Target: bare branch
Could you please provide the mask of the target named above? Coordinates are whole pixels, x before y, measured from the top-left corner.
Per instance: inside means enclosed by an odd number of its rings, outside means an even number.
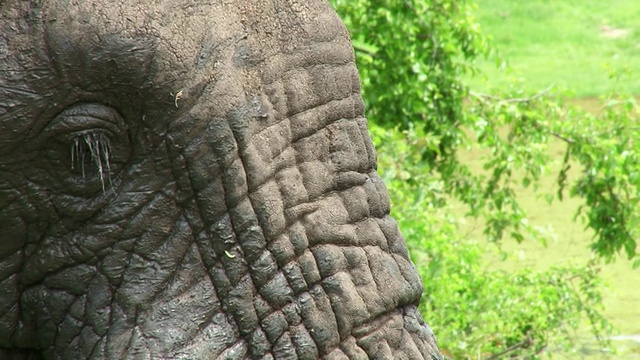
[[[491,95],[472,91],[469,91],[469,95],[481,99],[488,99],[493,100],[504,103],[517,103],[530,102],[537,99],[542,97],[551,91],[554,85],[550,85],[545,89],[529,97],[519,98],[510,98],[506,99]]]
[[[525,349],[529,347],[533,344],[533,339],[531,339],[529,331],[527,331],[526,335],[524,340],[515,344],[504,350],[485,359],[486,360],[495,360],[507,354],[515,351],[521,348],[525,348]]]

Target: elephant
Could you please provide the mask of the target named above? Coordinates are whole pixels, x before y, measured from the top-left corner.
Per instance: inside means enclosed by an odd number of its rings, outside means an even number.
[[[368,129],[353,50],[346,28],[325,0],[82,0],[1,0],[0,11],[0,359],[442,359],[434,335],[417,309],[424,288],[396,223],[391,217],[388,193],[376,169],[376,154]]]

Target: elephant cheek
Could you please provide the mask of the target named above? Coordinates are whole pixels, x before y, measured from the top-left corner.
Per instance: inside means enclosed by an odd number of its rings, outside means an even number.
[[[42,201],[42,194],[34,193],[35,188],[18,188],[10,184],[6,184],[4,189],[0,188],[0,259],[5,259],[12,254],[16,253],[28,243],[32,243],[38,241],[54,216],[46,203]],[[7,175],[12,176],[13,174],[2,174],[0,168],[0,175]],[[0,266],[1,270],[6,267]],[[0,265],[4,261],[0,260]]]
[[[8,217],[0,216],[0,228],[2,232],[2,241],[0,241],[0,258],[4,258],[10,255],[25,244],[26,240],[26,232],[27,228],[23,219],[19,217]]]

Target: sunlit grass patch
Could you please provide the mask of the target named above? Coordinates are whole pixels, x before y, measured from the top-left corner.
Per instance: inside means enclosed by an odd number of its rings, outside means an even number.
[[[521,81],[526,89],[540,89],[553,84],[560,88],[568,88],[578,96],[596,96],[610,91],[614,88],[624,93],[640,93],[640,81],[613,82],[610,78],[612,71],[629,70],[631,79],[640,77],[640,23],[636,20],[640,11],[640,2],[631,0],[610,2],[589,0],[577,1],[560,0],[551,2],[542,0],[520,1],[498,0],[478,0],[477,16],[483,31],[491,36],[499,55],[477,62],[484,75],[469,80],[470,87],[480,91],[507,87],[515,81]],[[505,59],[509,68],[495,65],[501,63],[501,59]]]

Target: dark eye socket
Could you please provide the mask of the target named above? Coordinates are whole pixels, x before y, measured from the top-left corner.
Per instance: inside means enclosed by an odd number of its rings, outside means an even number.
[[[111,147],[109,137],[101,130],[93,130],[75,134],[71,144],[71,169],[73,174],[79,175],[85,180],[88,173],[95,174],[99,177],[103,191],[111,180]]]
[[[116,110],[106,105],[90,103],[92,104],[76,104],[59,113],[45,130],[46,137],[51,140],[45,145],[43,157],[44,166],[59,182],[63,190],[74,192],[74,189],[85,195],[100,191],[104,192],[113,185],[113,181],[129,158],[131,151],[127,129],[121,116]]]

